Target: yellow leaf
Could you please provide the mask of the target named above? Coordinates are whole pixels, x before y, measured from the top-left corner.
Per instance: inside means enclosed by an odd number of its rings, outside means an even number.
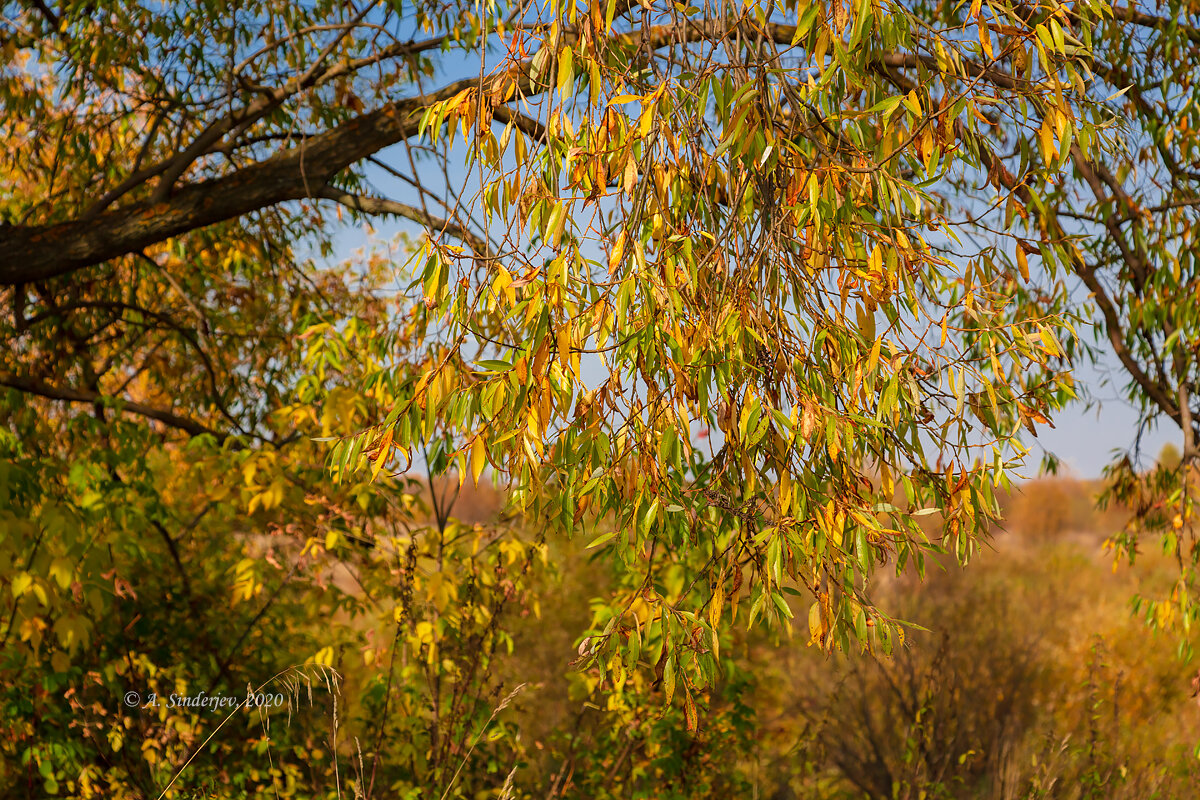
[[[565,205],[560,203],[556,203],[553,208],[547,223],[547,236],[552,246],[556,247],[560,244],[565,227],[565,223],[567,216],[567,209]]]
[[[875,320],[875,316],[873,312],[861,304],[855,305],[859,330],[866,340],[874,340],[876,331]],[[874,366],[874,359],[871,359],[868,364],[868,371]]]
[[[53,559],[49,571],[50,577],[58,584],[61,589],[66,589],[72,584],[74,569],[73,564],[66,558],[61,557]]]
[[[725,598],[723,577],[719,581],[710,602],[708,615],[710,624],[714,629],[718,629],[725,602]]]
[[[446,103],[444,107],[447,110],[457,109],[461,105],[468,99],[473,90],[469,88],[461,91],[455,95],[448,101]]]
[[[1058,152],[1054,141],[1053,134],[1052,125],[1048,117],[1043,122],[1038,133],[1043,159],[1047,164],[1056,157]]]
[[[618,236],[616,241],[610,254],[609,263],[609,272],[610,276],[615,274],[620,265],[623,258],[627,237],[627,232],[623,229]]]
[[[515,129],[513,133],[514,151],[515,160],[518,165],[523,165],[527,157],[528,151],[523,137],[519,129]]]
[[[1029,281],[1028,261],[1027,256],[1021,243],[1019,241],[1016,250],[1016,257],[1018,268],[1022,277],[1025,281]]]
[[[878,273],[882,274],[883,262],[883,252],[881,246],[876,244],[872,251],[869,261],[869,271],[874,274]]]
[[[634,254],[638,267],[641,272],[645,272],[647,269],[644,247],[640,240],[634,240]]]
[[[474,483],[478,486],[480,476],[487,461],[487,457],[486,450],[482,435],[476,437],[472,445],[471,454],[471,471]]]
[[[991,61],[995,58],[992,44],[990,31],[987,23],[982,19],[978,19],[978,36],[985,56]]]
[[[556,345],[558,360],[565,375],[571,373],[571,323],[568,321],[562,324],[556,332]]]
[[[1055,339],[1052,332],[1049,329],[1042,327],[1039,332],[1040,338],[1047,353],[1052,356],[1058,356],[1061,352]]]
[[[873,372],[876,368],[878,364],[880,355],[881,347],[883,339],[882,337],[875,339],[869,355],[867,367],[868,372]],[[874,319],[872,314],[872,324]],[[874,329],[873,323],[871,328]]]
[[[33,582],[33,577],[27,572],[24,571],[17,574],[12,580],[11,589],[14,598],[20,598],[29,588]]]
[[[650,132],[653,126],[656,113],[656,104],[652,102],[645,107],[639,119],[639,134],[641,138],[645,138]]]
[[[570,85],[573,81],[574,74],[572,50],[569,47],[564,49],[560,54],[557,77],[557,87],[562,94],[566,96],[570,90]]]
[[[931,124],[926,124],[922,130],[921,139],[921,148],[927,174],[932,174],[935,165],[933,159],[935,152],[935,146],[933,134],[933,128]]]
[[[819,602],[814,602],[809,611],[810,644],[816,644],[820,642],[825,632]]]
[[[831,460],[837,461],[839,455],[841,450],[839,431],[835,429],[833,436],[828,438],[826,444],[828,454]]]
[[[388,428],[380,442],[378,455],[375,460],[374,466],[372,472],[372,481],[377,477],[391,452],[391,447],[393,436],[393,428]]]
[[[633,197],[633,192],[637,182],[638,174],[635,159],[630,155],[626,161],[624,169],[622,184],[623,189],[629,197]]]
[[[497,266],[497,273],[492,285],[492,297],[489,298],[489,310],[494,307],[495,302],[503,296],[511,306],[516,303],[516,296],[515,289],[512,288],[513,280],[511,273],[502,266]]]
[[[922,110],[920,100],[915,90],[911,90],[905,98],[904,103],[915,115],[920,116],[923,114]]]

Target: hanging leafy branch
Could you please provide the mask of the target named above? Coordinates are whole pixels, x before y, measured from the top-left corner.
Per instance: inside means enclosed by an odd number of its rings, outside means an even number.
[[[557,530],[586,532],[591,546],[622,566],[629,590],[601,609],[580,653],[619,683],[641,662],[685,701],[715,678],[723,630],[739,614],[789,629],[798,608],[815,645],[891,648],[900,630],[870,599],[870,583],[880,565],[922,567],[928,552],[949,550],[965,562],[996,512],[994,493],[1026,452],[1019,438],[1075,394],[1066,368],[1078,351],[1060,272],[1071,265],[1071,240],[1056,235],[1041,248],[1045,309],[1013,308],[1010,300],[1031,277],[1024,248],[1010,259],[996,246],[954,251],[968,214],[942,196],[969,179],[998,190],[988,201],[1012,219],[1029,219],[1044,203],[1038,185],[1062,168],[1061,151],[1095,152],[1111,119],[1086,96],[1086,52],[1065,12],[962,8],[931,27],[922,8],[864,3],[853,9],[823,6],[644,9],[628,30],[613,27],[615,7],[549,8],[537,54],[524,60],[516,43],[483,83],[427,108],[419,126],[436,143],[460,138],[481,178],[473,205],[489,231],[503,231],[495,258],[483,260],[430,239],[416,262],[409,335],[431,343],[427,365],[379,372],[398,402],[378,427],[338,445],[331,457],[341,473],[363,463],[369,445],[404,452],[437,440],[440,462],[476,479],[488,468],[513,485],[518,504]],[[1038,157],[1015,182],[991,141],[998,112],[1008,115],[1011,136],[1038,142]],[[510,116],[497,133],[494,109],[517,99],[537,133]],[[930,537],[918,522],[936,514],[942,531]]]

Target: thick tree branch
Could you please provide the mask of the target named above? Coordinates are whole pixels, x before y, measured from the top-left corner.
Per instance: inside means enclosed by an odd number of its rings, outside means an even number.
[[[417,133],[422,110],[474,86],[487,98],[535,95],[547,89],[546,85],[534,86],[530,78],[531,58],[487,78],[482,87],[477,77],[454,82],[432,93],[398,101],[359,116],[273,156],[225,176],[178,187],[163,201],[146,200],[65,222],[36,226],[0,226],[0,285],[16,285],[61,276],[157,244],[172,237],[285,202],[314,198],[340,172],[372,155]],[[612,36],[613,45],[638,45],[649,49],[725,36],[733,23],[722,19],[700,23],[660,26]],[[190,148],[171,159],[143,170],[138,177],[144,180],[167,171],[179,159],[190,159],[194,154]],[[790,42],[795,30],[794,26],[768,25],[767,36],[777,42]],[[213,124],[225,131],[258,112],[257,106]]]
[[[419,111],[436,101],[450,97],[478,81],[465,80],[452,84],[433,94],[404,100],[360,116],[274,156],[226,176],[182,187],[164,202],[143,201],[89,218],[42,226],[0,226],[0,286],[27,283],[59,276],[143,249],[178,235],[285,202],[310,198],[342,170],[370,155],[417,132]]]

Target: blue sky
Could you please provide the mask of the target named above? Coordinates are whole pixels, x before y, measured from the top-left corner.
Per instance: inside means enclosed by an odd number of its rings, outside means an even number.
[[[1119,395],[1125,379],[1114,356],[1099,367],[1083,366],[1077,369],[1076,377],[1094,397],[1096,405],[1090,409],[1079,403],[1067,408],[1054,419],[1055,429],[1039,426],[1039,436],[1033,448],[1042,448],[1057,455],[1071,474],[1085,478],[1099,477],[1104,465],[1112,461],[1114,448],[1132,451],[1137,443],[1138,412]],[[1179,431],[1173,427],[1160,426],[1142,433],[1139,456],[1142,467],[1152,465],[1165,443],[1171,442],[1179,446]],[[1107,378],[1109,385],[1102,385]]]

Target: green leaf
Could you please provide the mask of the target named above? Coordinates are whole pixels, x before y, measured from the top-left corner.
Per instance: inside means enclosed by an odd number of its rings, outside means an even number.
[[[585,549],[593,549],[601,546],[613,539],[620,531],[610,531],[595,538],[589,543]]]

